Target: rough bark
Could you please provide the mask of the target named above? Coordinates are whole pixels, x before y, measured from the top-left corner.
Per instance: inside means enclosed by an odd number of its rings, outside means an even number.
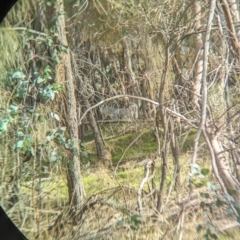
[[[235,28],[234,23],[239,21],[239,15],[237,9],[237,5],[235,0],[226,0],[220,0],[221,5],[224,13],[227,24],[227,25],[229,32],[231,44],[233,48],[234,52],[234,53],[238,59],[239,62],[240,58],[240,46],[238,38],[240,34],[240,32],[239,30],[237,34]],[[230,13],[232,12],[233,14]],[[229,2],[229,4],[227,3]]]
[[[92,128],[94,136],[95,143],[97,152],[98,158],[103,161],[104,165],[111,165],[111,153],[107,150],[105,148],[104,143],[102,138],[100,128],[99,130],[98,124],[95,118],[93,111],[90,111],[89,114],[89,118],[90,124]],[[90,108],[90,104],[87,99],[85,103],[86,103],[87,109],[89,109]]]
[[[62,63],[65,75],[66,97],[65,103],[67,111],[67,126],[69,137],[73,142],[73,144],[68,165],[68,183],[69,189],[70,203],[78,208],[82,204],[84,195],[84,189],[80,170],[79,151],[78,125],[77,118],[77,110],[75,94],[74,82],[74,78],[72,69],[70,53],[69,52],[65,54],[61,54],[60,58]],[[64,11],[64,6],[62,0],[58,0],[55,4],[55,10],[58,15],[59,13],[56,24],[59,44],[67,48],[68,44],[66,35]]]
[[[214,165],[215,164],[216,164],[218,172],[214,174],[216,175],[220,174],[219,175],[224,184],[224,186],[230,195],[233,197],[238,208],[240,207],[240,184],[231,171],[226,154],[220,141],[219,141],[217,136],[213,134],[212,135],[213,131],[211,128],[207,128],[207,134],[210,141],[211,146],[214,153],[214,159],[212,159]]]
[[[211,28],[214,12],[216,1],[212,1],[210,5],[209,17],[206,29],[206,33],[204,41],[203,62],[203,72],[202,81],[203,89],[202,102],[201,123],[200,127],[203,129],[203,133],[206,130],[210,144],[209,148],[210,152],[213,151],[212,161],[212,165],[218,166],[214,173],[220,182],[220,185],[222,181],[224,185],[222,187],[227,190],[230,195],[234,198],[237,205],[239,206],[240,202],[240,183],[236,180],[231,172],[229,165],[228,160],[225,155],[226,154],[221,143],[219,138],[221,129],[217,130],[213,127],[209,110],[207,113],[207,99],[208,93],[206,77],[207,79],[207,67],[209,51],[209,43]]]
[[[167,172],[168,157],[169,147],[170,143],[168,135],[169,134],[168,123],[165,109],[163,105],[164,101],[164,92],[167,80],[168,73],[169,69],[169,60],[170,56],[169,50],[169,46],[167,46],[166,53],[165,62],[165,66],[161,81],[161,83],[159,93],[159,104],[158,111],[156,119],[156,126],[159,126],[160,122],[164,130],[164,139],[162,149],[162,162],[161,175],[161,179],[158,193],[157,194],[157,206],[156,208],[158,213],[162,212],[163,200],[164,193],[165,189],[166,176]],[[159,121],[158,117],[160,116],[160,121]]]
[[[193,89],[193,98],[192,96],[193,102],[193,106],[197,108],[198,109],[200,109],[199,102],[200,98],[199,98],[201,91],[202,76],[203,66],[203,53],[202,49],[203,45],[202,34],[200,33],[194,35],[195,55],[195,61]],[[199,1],[194,1],[192,7],[194,15],[196,19],[195,30],[200,29],[201,25],[201,7]]]

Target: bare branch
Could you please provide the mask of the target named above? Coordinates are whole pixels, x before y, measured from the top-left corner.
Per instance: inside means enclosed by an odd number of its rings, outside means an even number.
[[[147,98],[136,96],[129,95],[123,94],[124,95],[119,95],[111,97],[101,101],[98,103],[87,109],[79,120],[78,126],[79,125],[83,124],[82,123],[83,118],[84,119],[88,112],[98,107],[107,102],[112,101],[112,100],[126,97],[136,99],[138,99],[149,102],[155,105],[159,105],[159,103],[154,101]]]

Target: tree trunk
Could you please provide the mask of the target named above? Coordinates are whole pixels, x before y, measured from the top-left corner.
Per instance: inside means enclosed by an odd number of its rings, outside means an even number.
[[[76,103],[74,83],[74,79],[71,62],[70,53],[68,53],[59,55],[61,61],[60,64],[62,64],[65,77],[66,94],[65,103],[67,111],[67,128],[69,133],[69,137],[73,142],[73,144],[68,165],[68,183],[69,191],[70,203],[78,208],[79,208],[83,201],[84,193],[84,189],[80,170],[79,151],[78,125],[77,118],[77,108]],[[65,47],[68,47],[68,43],[66,35],[65,24],[64,9],[63,0],[58,0],[55,4],[55,11],[58,16],[56,23],[59,44]]]
[[[223,9],[230,37],[231,44],[232,46],[234,51],[233,52],[236,57],[237,57],[238,61],[240,60],[240,46],[239,42],[240,32],[239,30],[236,34],[234,23],[238,22],[239,20],[239,14],[237,10],[237,4],[235,0],[227,0],[220,0],[221,5]],[[227,3],[229,2],[229,4]],[[229,7],[230,5],[230,9]],[[231,13],[232,11],[232,15]]]
[[[193,88],[193,98],[192,96],[193,102],[193,107],[195,107],[199,110],[200,109],[199,102],[200,98],[199,98],[201,91],[202,74],[203,68],[203,55],[202,46],[203,48],[202,34],[200,33],[194,35],[195,53],[195,66]],[[199,1],[194,1],[192,7],[193,5],[193,12],[195,17],[196,15],[196,23],[195,28],[196,30],[200,28],[201,26],[201,7]]]
[[[209,128],[207,128],[207,134],[209,139],[214,153],[216,166],[217,166],[218,173],[215,173],[215,175],[218,174],[221,178],[229,194],[233,197],[238,208],[240,207],[240,184],[236,178],[234,177],[229,165],[228,160],[225,155],[226,153],[224,150],[222,145],[218,139],[217,136],[212,134],[213,130]],[[214,161],[214,159],[211,160]]]
[[[169,68],[169,60],[170,56],[169,50],[169,46],[167,46],[165,59],[165,63],[164,70],[161,80],[159,92],[159,104],[156,117],[156,126],[159,127],[161,121],[164,131],[164,137],[162,149],[162,162],[161,175],[161,179],[158,193],[157,194],[157,204],[156,208],[158,213],[162,212],[163,200],[163,199],[165,188],[166,177],[168,160],[169,145],[170,143],[168,133],[168,122],[167,120],[165,108],[164,107],[163,108],[165,87],[167,83],[167,79]],[[159,118],[160,116],[160,120],[159,122]]]
[[[89,114],[89,118],[90,124],[92,128],[94,136],[97,153],[99,160],[102,160],[104,164],[108,166],[112,164],[111,160],[111,153],[107,150],[105,148],[101,133],[100,128],[99,130],[98,124],[95,118],[93,111],[90,111]],[[87,109],[91,107],[90,106],[88,99],[87,101],[86,99],[85,104],[87,107]]]
[[[212,21],[214,13],[215,8],[216,0],[210,3],[209,17],[206,29],[206,34],[204,42],[203,64],[203,68],[202,85],[203,85],[202,104],[201,120],[202,124],[200,126],[203,130],[206,139],[211,153],[212,159],[212,164],[214,167],[214,172],[216,176],[223,188],[223,190],[227,190],[229,194],[233,197],[238,208],[239,208],[240,204],[240,185],[238,181],[234,177],[229,166],[228,160],[225,155],[226,154],[221,143],[219,139],[218,139],[223,128],[221,130],[218,126],[217,130],[216,127],[212,125],[211,116],[210,111],[207,112],[207,99],[208,93],[206,77],[207,79],[207,67],[209,51],[209,43],[211,28]],[[220,127],[225,125],[221,122]]]

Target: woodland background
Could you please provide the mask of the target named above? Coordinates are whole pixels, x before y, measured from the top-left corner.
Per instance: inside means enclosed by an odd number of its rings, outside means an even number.
[[[15,223],[29,239],[239,239],[240,189],[239,152],[240,36],[240,6],[237,0],[202,1],[188,0],[49,0],[21,0],[14,6],[0,28],[0,176],[0,196],[1,204]],[[122,112],[122,117],[111,117],[115,111]],[[137,106],[137,112],[133,114],[131,106]]]

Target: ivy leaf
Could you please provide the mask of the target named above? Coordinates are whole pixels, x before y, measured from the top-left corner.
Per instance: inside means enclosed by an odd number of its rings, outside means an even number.
[[[48,95],[51,100],[54,100],[55,94],[54,92],[50,91]]]
[[[13,73],[12,78],[23,79],[25,78],[25,76],[22,72],[18,71],[17,71]]]
[[[49,159],[50,162],[55,162],[57,159],[57,157],[55,156],[51,156]]]
[[[51,135],[47,135],[49,136],[46,136],[46,139],[49,143],[51,141],[53,137]]]
[[[210,170],[208,168],[204,168],[201,170],[201,174],[205,176],[207,176],[209,174]]]
[[[52,45],[52,41],[49,37],[46,41],[46,45],[50,47]]]
[[[210,194],[206,192],[200,192],[200,196],[206,198],[210,198]]]
[[[53,61],[57,64],[59,64],[60,60],[57,55],[56,49],[53,53],[52,57]]]
[[[46,79],[44,79],[39,76],[39,77],[36,78],[36,82],[39,84],[46,81],[44,80]]]
[[[51,111],[50,116],[59,122],[60,120],[59,116],[56,114],[52,112]]]
[[[203,228],[203,226],[202,225],[198,225],[197,228],[197,232],[199,233]]]
[[[0,132],[6,132],[7,131],[8,121],[6,120],[4,120],[0,122]]]
[[[19,149],[21,149],[23,146],[24,140],[19,140],[16,144],[16,148]]]
[[[127,32],[125,28],[123,28],[122,31],[122,35],[124,38],[127,34]]]
[[[30,150],[31,155],[34,156],[35,156],[35,153],[33,147],[31,147]]]
[[[224,201],[223,201],[219,199],[217,199],[216,204],[217,207],[220,207],[224,205],[225,204]]]
[[[67,54],[68,52],[68,48],[61,46],[60,47],[60,51],[63,53]]]
[[[81,154],[82,157],[84,158],[88,158],[88,153],[86,151],[82,151]]]
[[[218,236],[216,234],[212,233],[211,236],[211,238],[216,239],[218,239]]]

